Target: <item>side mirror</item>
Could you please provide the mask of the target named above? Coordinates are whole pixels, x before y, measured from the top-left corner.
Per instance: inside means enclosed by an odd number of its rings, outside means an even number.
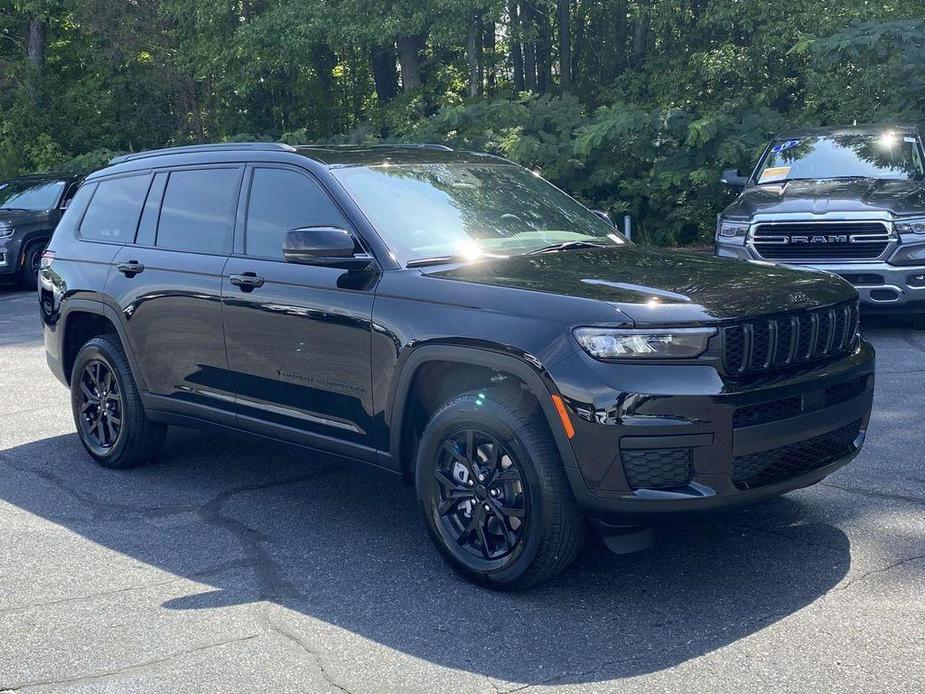
[[[721,183],[733,189],[738,190],[744,189],[748,181],[748,176],[743,175],[738,169],[728,169],[724,170],[720,179]]]
[[[286,233],[283,248],[283,254],[286,262],[351,270],[367,270],[373,265],[373,258],[365,253],[357,253],[353,236],[346,230],[334,227],[314,226],[290,230]]]
[[[600,210],[592,210],[592,212],[613,227],[616,228],[616,222],[610,218],[609,214],[604,211]]]

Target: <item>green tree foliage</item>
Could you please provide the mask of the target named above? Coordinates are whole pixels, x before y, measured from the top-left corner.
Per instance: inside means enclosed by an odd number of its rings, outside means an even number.
[[[0,177],[47,168],[89,169],[102,165],[115,152],[196,142],[251,139],[314,142],[426,141],[494,152],[529,166],[597,208],[633,216],[643,241],[668,245],[706,240],[728,195],[718,184],[718,172],[726,167],[750,168],[767,137],[788,125],[925,120],[925,11],[920,0],[751,2],[739,0],[215,0],[0,0]]]

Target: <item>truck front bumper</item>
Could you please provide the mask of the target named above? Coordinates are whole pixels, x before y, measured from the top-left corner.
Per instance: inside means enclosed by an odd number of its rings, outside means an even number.
[[[856,288],[866,312],[873,313],[886,313],[894,311],[925,311],[925,266],[895,266],[883,261],[858,262],[858,261],[833,263],[793,263],[794,266],[825,271],[842,276]],[[771,262],[753,256],[747,247],[730,243],[716,243],[715,254],[720,257],[726,257],[765,262]]]

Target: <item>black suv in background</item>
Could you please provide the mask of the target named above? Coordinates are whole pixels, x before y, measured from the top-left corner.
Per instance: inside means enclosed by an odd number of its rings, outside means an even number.
[[[873,312],[925,312],[925,154],[917,127],[895,125],[793,130],[779,135],[770,142],[752,174],[744,177],[735,171],[724,172],[724,181],[743,191],[719,217],[716,238],[716,255],[803,265],[837,273],[857,287],[864,309]]]
[[[0,281],[17,282],[28,288],[35,288],[41,256],[68,203],[77,190],[79,178],[75,176],[59,176],[52,173],[22,177],[0,183]]]
[[[235,144],[174,149],[120,157],[84,181],[43,258],[39,293],[48,363],[56,376],[68,386],[80,441],[101,465],[123,468],[154,458],[169,425],[209,427],[292,444],[337,458],[356,460],[400,474],[415,485],[426,527],[445,558],[468,578],[494,587],[523,587],[552,576],[576,558],[589,518],[613,550],[628,551],[646,541],[646,527],[688,513],[733,507],[815,483],[855,457],[864,440],[873,396],[874,349],[858,335],[858,294],[848,283],[827,274],[643,249],[626,241],[612,225],[533,173],[492,155],[452,151],[440,146],[316,147]]]

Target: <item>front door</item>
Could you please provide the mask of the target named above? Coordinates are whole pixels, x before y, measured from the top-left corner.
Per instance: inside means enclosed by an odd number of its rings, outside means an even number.
[[[310,446],[371,461],[376,457],[371,445],[372,407],[370,360],[371,318],[376,274],[287,263],[281,254],[286,230],[325,225],[349,229],[348,221],[320,184],[307,173],[294,168],[267,165],[251,168],[248,178],[249,191],[243,212],[244,232],[225,268],[223,281],[224,325],[229,366],[236,394],[239,427]]]

